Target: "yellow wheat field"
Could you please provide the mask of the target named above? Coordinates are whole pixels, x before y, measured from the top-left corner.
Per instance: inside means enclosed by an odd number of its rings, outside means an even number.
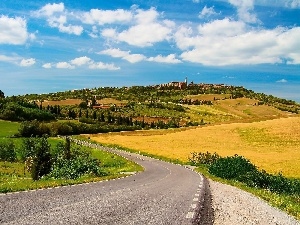
[[[300,177],[300,117],[291,117],[259,122],[247,123],[238,123],[201,127],[195,129],[156,131],[123,132],[115,134],[102,134],[90,136],[92,139],[102,143],[116,144],[133,149],[175,159],[187,161],[191,152],[196,151],[203,151],[216,152],[222,156],[235,155],[233,154],[243,155],[260,168],[272,173],[282,172],[284,176],[293,177]]]

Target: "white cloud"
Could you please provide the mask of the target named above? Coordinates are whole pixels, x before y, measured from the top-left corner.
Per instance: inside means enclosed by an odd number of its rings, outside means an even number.
[[[157,57],[152,57],[148,58],[148,61],[150,61],[162,63],[169,63],[174,64],[181,63],[181,61],[182,60],[176,59],[175,54],[171,54],[165,57],[161,55],[155,56]]]
[[[79,57],[74,59],[69,62],[72,64],[78,66],[80,66],[88,64],[92,61],[89,57],[83,56],[84,57]]]
[[[230,21],[228,18],[223,20],[216,20],[210,23],[206,23],[198,27],[198,33],[194,34],[191,28],[185,27],[181,27],[175,35],[175,40],[179,48],[183,50],[181,57],[184,60],[205,65],[220,66],[230,65],[261,64],[266,63],[273,64],[277,63],[300,64],[300,47],[299,43],[300,37],[300,27],[295,27],[290,29],[279,27],[273,29],[251,28],[247,27],[242,21]]]
[[[234,5],[237,9],[239,18],[241,20],[248,23],[255,23],[259,22],[259,21],[254,13],[252,13],[252,12],[254,8],[254,0],[228,0],[230,4]]]
[[[64,3],[55,4],[57,3],[52,4],[48,3],[50,4],[47,4],[40,9],[40,10],[33,12],[37,17],[45,16],[50,17],[56,13],[61,13],[65,11]]]
[[[100,62],[96,62],[86,56],[81,56],[83,57],[74,58],[74,59],[69,61],[69,62],[48,63],[46,63],[41,67],[48,69],[52,68],[53,66],[59,69],[75,69],[81,66],[86,66],[86,68],[93,69],[113,70],[118,70],[121,68],[119,67],[118,67],[113,64],[106,63]]]
[[[67,24],[67,16],[69,16],[73,15],[73,13],[69,13],[65,10],[64,3],[54,4],[56,3],[52,4],[47,4],[39,10],[32,13],[33,16],[41,18],[46,18],[47,21],[50,27],[57,28],[60,32],[65,33],[77,35],[81,35],[83,31],[83,27],[79,25],[75,25]]]
[[[96,24],[100,25],[118,23],[122,23],[131,21],[133,15],[130,11],[122,10],[124,9],[110,10],[106,10],[92,9],[88,12],[83,13],[80,17],[83,23],[90,24]]]
[[[20,66],[24,67],[28,67],[34,65],[36,62],[34,58],[30,58],[28,59],[22,59],[20,63]]]
[[[56,68],[63,69],[73,69],[76,67],[67,62],[59,62],[56,64]]]
[[[117,39],[117,33],[115,29],[111,28],[106,28],[108,29],[103,29],[101,33],[102,36],[108,38]]]
[[[108,50],[104,50],[97,53],[100,54],[110,55],[111,57],[120,58],[121,58],[130,62],[131,63],[136,63],[142,61],[146,61],[164,63],[169,63],[173,64],[180,63],[182,62],[178,59],[176,59],[175,54],[171,54],[165,57],[161,55],[159,55],[155,57],[151,57],[147,58],[147,57],[141,54],[131,54],[130,51],[123,51],[119,49],[106,49]]]
[[[210,16],[218,14],[214,9],[214,7],[209,7],[209,9],[206,5],[199,14],[199,18],[201,18],[210,17]]]
[[[226,18],[222,20],[216,20],[209,23],[203,24],[204,25],[199,25],[198,30],[201,35],[206,36],[231,36],[235,36],[244,32],[245,30],[245,25],[243,22],[237,21],[232,21],[227,18]]]
[[[124,59],[131,63],[135,63],[145,60],[146,58],[144,55],[140,54],[130,54],[127,56],[123,57],[123,59]]]
[[[102,30],[102,36],[120,42],[125,42],[130,45],[142,47],[151,46],[156,43],[162,41],[171,39],[171,32],[175,25],[172,21],[167,20],[159,21],[160,14],[157,12],[155,8],[150,8],[149,10],[145,10],[137,9],[133,18],[134,20],[134,25],[130,27],[126,30],[124,30],[118,33],[115,29],[110,28]]]
[[[50,63],[46,63],[42,65],[43,68],[48,69],[52,68],[52,64]]]
[[[27,33],[27,25],[26,20],[19,17],[12,18],[2,15],[0,18],[0,44],[7,44],[20,45],[25,44],[28,39],[28,38],[32,38],[35,36]]]
[[[89,67],[91,69],[96,69],[111,70],[120,70],[120,67],[118,67],[113,64],[108,64],[101,62],[94,62],[90,64]]]
[[[300,0],[287,0],[285,4],[285,6],[291,8],[295,9],[296,8],[300,8]]]
[[[60,32],[65,33],[79,35],[81,35],[83,31],[83,27],[81,26],[68,25],[66,26],[62,24],[61,25],[60,23],[58,27]]]
[[[287,80],[286,79],[282,79],[275,82],[279,83],[287,83]]]
[[[195,3],[199,3],[201,1],[199,0],[191,0]]]
[[[18,64],[20,60],[20,57],[16,56],[12,56],[0,55],[0,61],[5,62],[13,63]]]
[[[97,54],[101,54],[110,55],[112,57],[118,58],[122,58],[122,59],[126,60],[131,63],[136,63],[144,60],[147,58],[144,55],[140,54],[130,54],[130,51],[123,51],[119,49],[108,49],[100,52]]]

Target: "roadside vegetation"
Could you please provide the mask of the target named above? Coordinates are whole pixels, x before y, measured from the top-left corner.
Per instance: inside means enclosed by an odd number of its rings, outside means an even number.
[[[22,138],[15,138],[9,137],[18,131],[20,124],[4,121],[0,121],[1,128],[0,137],[0,193],[52,187],[66,185],[89,182],[104,180],[124,176],[125,172],[137,172],[143,170],[140,166],[121,157],[110,153],[78,145],[71,143],[68,139],[64,140],[57,138],[38,137]]]
[[[110,87],[76,90],[38,95],[34,94],[18,96],[5,97],[4,93],[0,91],[0,164],[0,192],[6,192],[49,187],[101,180],[124,176],[124,172],[133,172],[143,170],[140,166],[115,155],[70,143],[68,139],[64,140],[55,138],[59,135],[74,135],[85,134],[84,138],[106,145],[114,146],[175,163],[197,165],[197,170],[211,179],[239,187],[264,199],[273,205],[300,219],[299,174],[300,159],[300,104],[290,100],[283,99],[235,86],[190,83],[186,88],[165,85],[139,86],[116,88]],[[198,152],[203,148],[206,152]]]
[[[191,165],[197,166],[197,171],[201,172],[207,177],[220,182],[236,186],[246,191],[248,191],[265,200],[272,205],[285,211],[289,214],[300,220],[300,179],[290,178],[284,177],[281,173],[277,174],[270,174],[264,170],[260,170],[247,159],[242,156],[237,155],[224,157],[219,156],[217,153],[201,152],[192,152],[189,159]]]

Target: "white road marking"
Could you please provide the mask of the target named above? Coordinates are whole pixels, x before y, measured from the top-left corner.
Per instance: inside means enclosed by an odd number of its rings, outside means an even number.
[[[199,199],[198,198],[194,198],[193,201],[199,201]]]
[[[195,194],[196,198],[197,197],[201,196],[199,194]]]

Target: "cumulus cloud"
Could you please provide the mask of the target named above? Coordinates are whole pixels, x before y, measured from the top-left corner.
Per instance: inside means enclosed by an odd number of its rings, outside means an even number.
[[[89,67],[91,69],[96,69],[111,70],[120,70],[120,67],[118,67],[113,64],[109,64],[101,62],[94,62],[90,64]]]
[[[56,64],[56,68],[61,69],[75,69],[75,66],[74,66],[67,62],[59,62]]]
[[[254,13],[252,12],[254,8],[254,0],[228,0],[230,4],[234,5],[237,8],[239,19],[245,22],[250,23],[255,23],[259,22],[259,21]]]
[[[199,14],[199,18],[201,18],[210,17],[210,16],[218,14],[214,9],[214,7],[209,7],[205,6]]]
[[[190,27],[181,27],[175,35],[175,39],[178,47],[184,51],[180,56],[184,60],[205,65],[226,66],[224,65],[251,64],[259,64],[268,63],[272,64],[277,63],[300,64],[300,48],[299,44],[300,36],[300,27],[295,27],[290,29],[279,27],[272,29],[253,28],[249,29],[242,21],[232,21],[226,18],[223,20],[217,20],[203,24],[198,27],[198,33],[193,33]]]
[[[79,17],[82,21],[83,23],[90,24],[96,24],[100,25],[118,23],[130,22],[133,16],[131,12],[132,11],[127,11],[122,9],[112,10],[91,9],[89,12],[85,12],[81,15]]]
[[[114,29],[111,28],[105,29],[102,32],[103,37],[109,38],[116,41],[126,42],[130,45],[141,47],[151,46],[155,43],[170,39],[172,30],[175,25],[172,21],[164,20],[160,21],[159,18],[160,14],[156,10],[155,8],[150,8],[149,10],[145,10],[137,9],[133,17],[134,25],[125,30],[118,32]]]
[[[33,65],[37,62],[36,61],[34,58],[31,58],[27,59],[22,59],[20,63],[20,66],[24,67],[28,67]]]
[[[29,34],[27,31],[27,23],[25,19],[19,17],[11,18],[4,15],[0,16],[0,44],[5,44],[20,45],[25,44],[28,39],[33,38],[34,38],[34,35]]]
[[[69,62],[73,65],[80,66],[88,64],[92,61],[89,57],[83,56],[84,57],[79,57],[72,60]]]
[[[119,49],[108,49],[101,51],[97,54],[103,54],[108,55],[112,57],[118,58],[122,58],[122,59],[126,60],[131,63],[136,63],[145,60],[146,57],[144,55],[140,54],[131,54],[130,51],[123,51]]]
[[[237,21],[232,21],[227,18],[226,18],[222,20],[216,20],[209,23],[206,23],[202,25],[199,25],[198,28],[199,33],[204,36],[224,36],[226,37],[231,36],[235,36],[244,32],[245,30],[245,25],[243,22]]]
[[[39,18],[46,18],[47,21],[49,26],[54,28],[58,28],[59,31],[63,33],[73,34],[77,35],[81,35],[83,31],[83,27],[79,25],[75,25],[67,24],[67,16],[73,15],[71,14],[73,13],[68,13],[65,8],[64,3],[60,3],[58,4],[55,3],[51,4],[47,4],[39,10],[32,12],[32,15]]]
[[[119,58],[126,60],[131,63],[136,63],[142,61],[146,61],[164,63],[169,63],[174,64],[181,63],[181,61],[180,60],[176,58],[175,54],[171,54],[167,56],[165,56],[159,55],[155,57],[151,57],[147,58],[147,57],[141,54],[131,54],[130,51],[123,51],[119,49],[108,49],[98,52],[98,54],[103,54],[108,55],[112,57]]]
[[[52,64],[50,63],[46,63],[41,66],[46,69],[51,69],[52,68]]]
[[[177,59],[175,55],[176,54],[169,54],[169,55],[165,57],[161,55],[155,56],[157,57],[152,57],[148,58],[148,61],[150,61],[162,63],[167,63],[176,64],[181,63],[181,60]]]
[[[44,16],[50,17],[56,13],[63,13],[65,9],[64,4],[65,3],[61,3],[57,4],[56,3],[52,4],[49,3],[47,4],[41,8],[41,9],[34,12],[33,12],[37,17]]]
[[[97,62],[86,56],[81,56],[83,57],[78,57],[71,60],[67,62],[49,63],[44,63],[42,67],[46,69],[49,69],[53,67],[60,69],[75,69],[79,67],[85,67],[90,69],[94,69],[113,70],[118,70],[121,68],[116,66],[113,63],[109,64],[110,63]]]

